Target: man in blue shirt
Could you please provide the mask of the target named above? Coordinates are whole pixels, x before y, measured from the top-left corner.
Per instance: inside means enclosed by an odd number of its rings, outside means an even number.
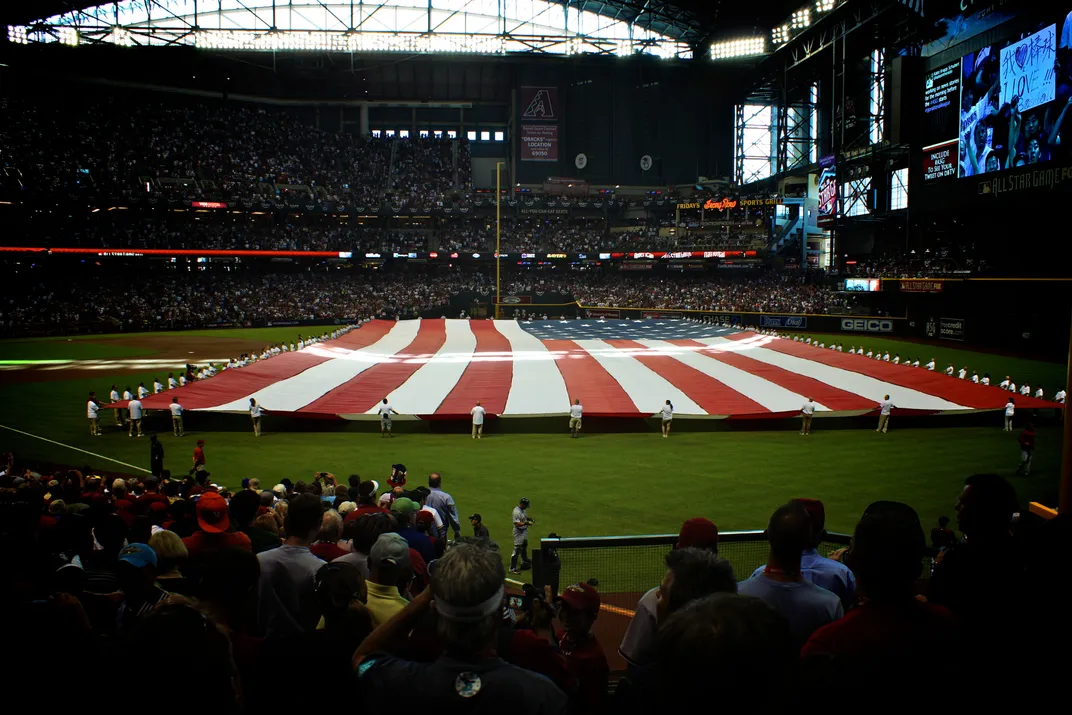
[[[855,578],[851,570],[844,564],[819,554],[817,549],[825,535],[825,507],[820,500],[799,498],[791,501],[801,505],[809,514],[811,526],[811,538],[809,546],[803,551],[801,561],[801,575],[806,580],[837,595],[846,609],[852,606],[855,598]],[[753,575],[761,574],[767,566],[760,566]]]
[[[406,497],[402,497],[391,503],[391,512],[399,524],[398,534],[406,540],[411,548],[418,552],[427,564],[436,559],[435,550],[427,535],[417,530],[414,526],[415,513],[420,510],[419,504]]]
[[[767,563],[763,570],[738,584],[738,593],[759,598],[783,615],[787,620],[794,635],[801,645],[820,627],[844,616],[844,611],[840,599],[829,591],[813,584],[802,575],[801,566],[802,552],[811,545],[812,531],[808,513],[801,504],[791,502],[776,509],[769,522],[766,532],[770,547]]]
[[[453,530],[455,541],[461,537],[461,527],[459,513],[455,503],[451,495],[441,489],[441,482],[442,478],[440,474],[433,472],[428,476],[428,485],[430,489],[430,493],[427,498],[425,504],[437,510],[442,520],[443,526],[440,530],[439,537],[445,540],[448,526]]]

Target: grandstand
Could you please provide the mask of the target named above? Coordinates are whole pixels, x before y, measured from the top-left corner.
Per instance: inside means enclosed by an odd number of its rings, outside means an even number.
[[[151,702],[154,711],[256,712],[311,704],[290,674],[319,674],[318,707],[618,715],[725,706],[776,712],[846,705],[894,710],[1032,702],[1058,677],[1052,645],[1066,635],[1060,606],[1072,495],[1072,422],[1066,419],[1072,278],[1058,232],[1071,186],[1072,4],[898,0],[790,0],[753,4],[706,0],[45,0],[0,8],[0,547],[3,607],[11,614],[10,694],[29,703],[62,691],[90,709]],[[163,663],[102,690],[95,663]],[[178,683],[167,662],[198,663],[197,687]],[[57,652],[83,667],[54,668]]]

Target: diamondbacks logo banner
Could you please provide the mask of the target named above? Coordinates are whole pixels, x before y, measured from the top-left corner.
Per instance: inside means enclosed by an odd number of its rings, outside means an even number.
[[[559,119],[558,100],[558,89],[554,87],[521,87],[520,105],[522,110],[521,117],[522,121],[553,121]]]

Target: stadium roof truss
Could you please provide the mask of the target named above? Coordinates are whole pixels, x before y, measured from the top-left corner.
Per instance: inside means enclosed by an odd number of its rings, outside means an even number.
[[[452,53],[495,55],[518,53],[558,55],[593,54],[617,56],[644,54],[665,58],[690,59],[706,33],[691,14],[659,0],[624,0],[599,2],[591,0],[127,0],[73,10],[25,24],[8,26],[8,40],[15,43],[108,44],[123,46],[182,45],[221,50]]]

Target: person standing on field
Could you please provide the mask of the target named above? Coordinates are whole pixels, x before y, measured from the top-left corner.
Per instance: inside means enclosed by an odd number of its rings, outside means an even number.
[[[378,408],[378,412],[381,420],[381,438],[386,437],[392,437],[391,431],[392,425],[391,414],[398,414],[390,404],[385,396]]]
[[[662,434],[663,438],[668,438],[671,428],[673,416],[673,406],[670,400],[667,399],[663,407],[660,409]]]
[[[569,427],[571,432],[571,438],[575,438],[578,437],[581,430],[582,424],[583,407],[581,404],[579,399],[575,399],[574,403],[570,409]]]
[[[531,563],[527,554],[528,541],[527,536],[528,528],[534,523],[534,519],[528,517],[527,510],[530,505],[530,501],[524,497],[519,500],[519,505],[514,508],[512,513],[513,529],[513,548],[510,571],[513,574],[520,574],[522,570],[531,569]]]
[[[138,438],[143,436],[142,427],[142,421],[143,413],[142,404],[139,399],[132,399],[128,404],[130,423],[128,433],[128,437],[134,437],[135,426]]]
[[[89,422],[90,432],[91,436],[100,436],[100,432],[98,422],[98,414],[100,407],[95,396],[95,392],[90,392],[87,404],[87,415]]]
[[[154,394],[160,394],[165,390],[164,386],[158,379],[154,377],[153,390]]]
[[[891,412],[894,406],[888,393],[880,404],[880,414],[878,426],[876,432],[886,433],[888,428],[888,422]]]
[[[175,378],[173,373],[169,373],[167,380],[168,382],[168,389],[175,389],[179,387],[179,381]]]
[[[1021,457],[1020,464],[1017,470],[1017,475],[1029,476],[1031,463],[1035,447],[1036,437],[1035,429],[1032,422],[1028,422],[1021,434],[1019,438],[1019,442],[1021,450]]]
[[[486,411],[481,405],[479,399],[471,410],[472,420],[472,439],[481,439]]]
[[[121,397],[116,384],[112,384],[109,396],[110,401],[113,403],[120,402]],[[116,426],[123,427],[122,410],[117,408],[118,409],[113,410],[115,419]]]
[[[1014,398],[1010,397],[1005,407],[1004,430],[1006,432],[1012,432],[1012,427],[1013,419],[1015,412],[1015,407]]]
[[[810,396],[801,408],[802,424],[801,435],[810,435],[813,415],[814,415],[816,404]]]
[[[200,471],[204,469],[206,463],[206,459],[204,450],[205,440],[198,440],[193,455],[193,471]]]
[[[184,436],[183,419],[183,413],[184,409],[179,402],[177,397],[173,397],[171,404],[169,406],[172,417],[173,432],[176,437],[180,437]]]
[[[150,434],[150,470],[153,475],[159,478],[163,472],[164,452],[164,447],[159,441],[156,434]]]
[[[263,409],[252,396],[249,401],[250,405],[249,410],[255,436],[257,437],[261,436],[261,421],[263,413]]]

